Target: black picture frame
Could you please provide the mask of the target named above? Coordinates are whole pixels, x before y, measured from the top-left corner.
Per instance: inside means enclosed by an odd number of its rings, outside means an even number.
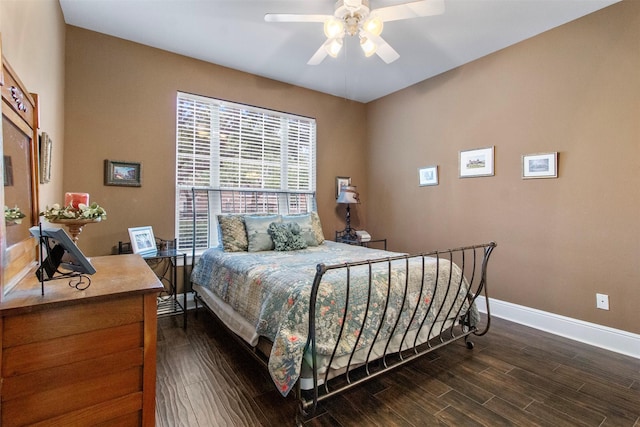
[[[115,161],[106,159],[104,162],[104,185],[113,186],[141,187],[142,183],[142,164],[139,162],[135,162]]]

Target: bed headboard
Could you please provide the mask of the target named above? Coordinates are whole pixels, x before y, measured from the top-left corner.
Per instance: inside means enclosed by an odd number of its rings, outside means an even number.
[[[183,210],[185,215],[190,215],[191,231],[190,235],[196,237],[179,243],[179,248],[184,249],[194,248],[193,252],[217,245],[218,237],[217,214],[260,214],[264,213],[279,214],[296,214],[317,211],[315,192],[295,190],[291,191],[256,189],[224,189],[197,187],[192,187],[190,205]],[[181,236],[188,234],[188,230],[182,230]]]

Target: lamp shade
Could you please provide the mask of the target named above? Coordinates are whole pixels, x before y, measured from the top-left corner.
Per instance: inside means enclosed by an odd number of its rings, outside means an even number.
[[[324,26],[324,33],[328,39],[337,38],[343,35],[344,31],[344,25],[343,21],[339,20],[334,17],[331,17],[325,21]]]
[[[333,58],[337,57],[337,56],[341,49],[343,45],[343,43],[342,39],[338,38],[334,38],[324,46],[327,53],[328,54]]]
[[[376,44],[370,40],[371,39],[365,37],[361,37],[360,41],[360,45],[366,57],[370,57],[372,55],[376,52],[377,48]]]
[[[359,203],[359,195],[357,191],[356,186],[342,186],[339,196],[336,203],[346,204]]]
[[[366,31],[378,36],[382,33],[383,27],[383,23],[382,19],[376,16],[370,17],[363,23],[362,28]]]

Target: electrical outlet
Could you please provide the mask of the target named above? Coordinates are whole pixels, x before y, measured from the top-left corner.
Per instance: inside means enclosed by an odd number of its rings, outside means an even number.
[[[605,310],[609,310],[609,296],[605,294],[601,294],[597,293],[596,296],[596,308]]]

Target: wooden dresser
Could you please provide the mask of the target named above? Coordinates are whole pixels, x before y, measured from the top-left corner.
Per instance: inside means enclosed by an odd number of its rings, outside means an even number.
[[[70,287],[68,278],[45,282],[45,296],[41,295],[40,283],[32,272],[25,278],[0,302],[0,358],[1,362],[0,403],[0,425],[6,427],[20,425],[57,425],[61,426],[104,425],[125,426],[132,425],[155,426],[155,383],[156,379],[157,295],[163,288],[156,276],[139,255],[113,256],[95,257],[90,260],[97,271],[91,278],[91,285],[83,291]]]

